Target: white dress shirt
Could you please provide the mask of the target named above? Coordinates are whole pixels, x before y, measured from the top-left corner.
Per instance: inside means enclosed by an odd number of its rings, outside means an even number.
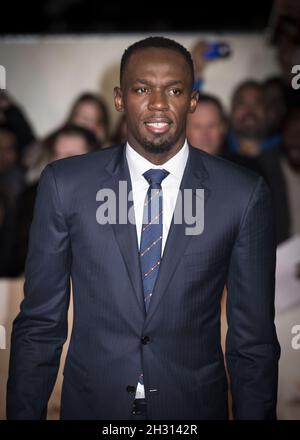
[[[162,165],[155,165],[142,156],[131,147],[127,141],[126,146],[126,157],[128,164],[131,179],[133,200],[135,216],[138,245],[140,249],[140,243],[143,215],[144,203],[149,184],[143,175],[143,173],[150,169],[164,169],[170,173],[163,179],[161,184],[163,196],[163,219],[162,254],[163,253],[173,214],[179,189],[186,164],[189,152],[187,141],[185,140],[183,147],[170,159]],[[138,382],[135,398],[145,398],[144,386]]]
[[[165,169],[170,173],[163,180],[161,184],[163,196],[163,226],[162,249],[162,255],[163,252],[172,218],[178,193],[189,152],[187,141],[186,140],[183,146],[171,159],[161,165],[156,165],[152,163],[135,151],[127,141],[126,148],[126,157],[128,164],[131,179],[133,200],[135,216],[138,245],[140,247],[141,232],[143,216],[143,210],[145,199],[149,184],[143,175],[148,169]]]

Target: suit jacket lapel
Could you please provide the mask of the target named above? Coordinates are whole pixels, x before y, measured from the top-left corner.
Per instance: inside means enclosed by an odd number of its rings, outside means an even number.
[[[119,223],[119,213],[117,207],[117,218],[116,224],[111,224],[112,227],[125,264],[139,305],[143,314],[145,314],[145,309],[143,297],[143,290],[138,250],[138,245],[136,231],[136,225],[129,222],[122,224]],[[103,183],[103,187],[112,189],[116,195],[117,206],[119,199],[119,182],[122,181],[127,183],[127,213],[134,203],[132,201],[128,201],[128,194],[132,189],[130,176],[125,153],[125,147],[124,144],[119,154],[106,166],[106,170],[109,176]]]

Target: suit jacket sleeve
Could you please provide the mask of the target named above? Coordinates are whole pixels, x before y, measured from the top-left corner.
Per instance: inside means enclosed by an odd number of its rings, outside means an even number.
[[[67,316],[70,294],[70,272],[71,256],[69,235],[62,208],[54,174],[53,165],[49,164],[44,170],[39,183],[32,224],[30,231],[29,248],[25,268],[24,298],[21,304],[20,312],[14,321],[12,330],[9,375],[7,387],[7,418],[12,419],[40,419],[46,417],[47,404],[56,380],[62,347],[67,337]]]
[[[280,348],[277,338],[274,322],[274,302],[276,253],[274,219],[273,207],[270,192],[263,178],[259,177],[250,198],[242,219],[231,257],[227,286],[228,290],[227,309],[228,331],[226,341],[226,360],[230,378],[233,401],[233,414],[235,419],[276,419],[276,409],[278,374],[278,360],[280,356]]]

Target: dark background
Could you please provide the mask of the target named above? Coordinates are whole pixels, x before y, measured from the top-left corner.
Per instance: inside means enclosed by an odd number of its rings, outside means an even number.
[[[186,1],[182,2],[165,0],[156,2],[150,1],[131,2],[112,0],[105,2],[97,0],[59,0],[29,1],[10,0],[0,7],[1,16],[0,35],[11,34],[93,33],[163,31],[189,32],[198,31],[255,31],[264,30],[269,23],[272,7],[272,0],[232,1],[212,0]]]

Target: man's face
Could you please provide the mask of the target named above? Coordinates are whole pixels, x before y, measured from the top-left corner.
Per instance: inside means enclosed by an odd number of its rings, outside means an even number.
[[[225,124],[223,121],[218,108],[215,104],[210,102],[204,103],[199,102],[194,113],[189,115],[187,119],[187,137],[190,143],[195,147],[203,150],[211,154],[216,155],[220,153],[225,134]]]
[[[162,48],[148,48],[139,50],[130,57],[126,66],[122,81],[121,88],[115,88],[115,104],[118,111],[125,111],[127,123],[127,137],[129,144],[141,154],[147,152],[153,154],[164,153],[168,151],[176,152],[182,147],[186,135],[185,131],[187,114],[194,111],[197,103],[197,92],[192,92],[192,79],[188,64],[183,56],[178,51]]]
[[[263,92],[255,87],[246,87],[241,89],[234,100],[232,109],[231,120],[232,126],[237,135],[242,137],[254,139],[260,139],[265,136],[266,128],[266,110]]]

